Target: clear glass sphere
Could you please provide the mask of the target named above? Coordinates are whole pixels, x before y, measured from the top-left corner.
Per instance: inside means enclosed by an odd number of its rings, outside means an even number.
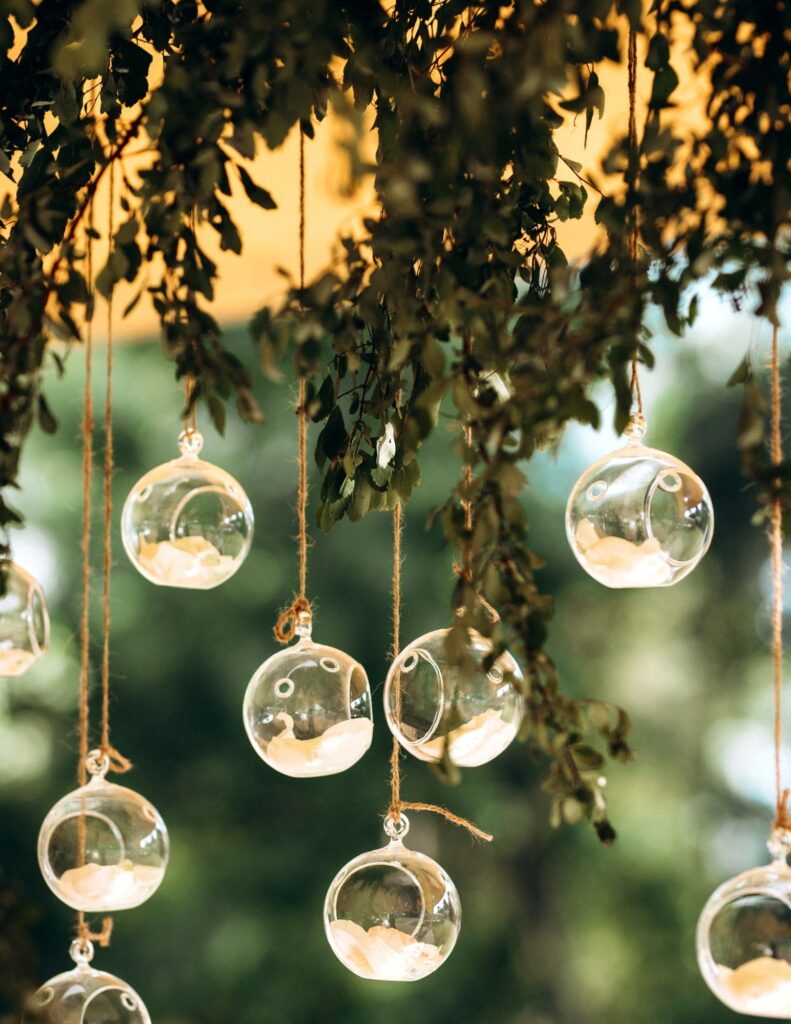
[[[252,542],[254,519],[249,499],[239,483],[227,472],[198,458],[204,440],[197,431],[184,431],[179,440],[181,456],[152,470],[141,478],[129,493],[123,508],[121,522],[124,547],[133,564],[150,581],[159,585],[195,589],[210,589],[228,580],[244,562]]]
[[[310,614],[302,613],[297,626],[299,642],[275,654],[262,664],[251,679],[244,698],[243,715],[247,733],[254,748],[271,767],[292,778],[317,777],[339,773],[354,765],[370,747],[373,731],[370,688],[365,669],[347,653],[312,641]]]
[[[45,881],[58,898],[70,907],[87,912],[113,912],[133,908],[143,903],[157,890],[164,876],[168,860],[169,844],[166,826],[154,806],[133,790],[106,781],[104,775],[108,767],[107,758],[94,750],[88,760],[92,776],[87,784],[70,793],[55,804],[44,820],[38,837],[38,860]]]
[[[20,676],[47,650],[49,643],[50,624],[44,593],[39,583],[22,568],[9,560],[2,560],[0,564],[0,662],[0,677]]]
[[[705,485],[693,470],[672,455],[644,446],[641,441],[645,428],[643,417],[633,416],[626,433],[626,446],[598,460],[581,475],[571,492],[566,509],[566,531],[573,552],[584,569],[597,581],[610,588],[631,588],[667,586],[678,582],[691,572],[704,556],[711,542],[714,524],[713,506]]]
[[[113,975],[93,969],[90,965],[93,954],[93,944],[76,940],[72,944],[71,954],[77,966],[49,980],[30,997],[25,1006],[22,1024],[151,1024],[147,1009],[138,995],[128,984]]]
[[[775,858],[771,864],[746,871],[721,885],[708,901],[699,919],[697,931],[697,953],[700,970],[709,987],[719,1000],[738,1013],[768,1018],[791,1019],[791,872],[787,860],[791,844],[791,833],[776,833],[769,845]]]
[[[437,763],[443,761],[446,748],[452,762],[461,767],[475,767],[487,763],[504,751],[516,736],[521,724],[524,708],[522,692],[523,678],[519,665],[509,652],[503,652],[490,666],[486,663],[493,650],[491,641],[472,629],[460,650],[456,649],[449,629],[439,629],[418,638],[402,650],[389,669],[384,686],[384,706],[388,725],[403,747],[420,760]]]
[[[325,930],[332,950],[344,966],[362,978],[383,981],[415,981],[433,973],[449,956],[456,942],[461,924],[461,905],[456,887],[442,867],[429,857],[406,848],[401,840],[408,830],[408,820],[402,815],[397,822],[386,818],[385,829],[392,841],[385,847],[362,855],[352,860],[336,875],[327,892],[324,909]]]

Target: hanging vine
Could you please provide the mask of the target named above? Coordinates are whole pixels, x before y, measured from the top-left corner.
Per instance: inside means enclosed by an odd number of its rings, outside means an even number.
[[[331,103],[358,128],[362,111],[372,107],[379,148],[373,168],[359,151],[352,165],[372,177],[381,214],[366,221],[363,237],[343,239],[337,264],[252,320],[252,336],[265,373],[289,357],[306,383],[306,410],[318,429],[316,460],[322,479],[316,514],[321,529],[408,501],[419,481],[420,449],[444,412],[458,418],[457,456],[469,469],[439,512],[442,529],[471,567],[455,581],[455,636],[472,626],[493,638],[496,653],[515,635],[526,671],[528,712],[523,737],[547,762],[553,821],[591,817],[603,841],[613,839],[600,784],[605,756],[629,760],[629,718],[620,708],[565,697],[545,645],[553,602],[540,586],[541,557],[527,542],[525,462],[573,421],[599,425],[591,385],[608,378],[616,396],[616,425],[623,428],[631,406],[631,360],[650,366],[652,355],[643,310],[656,303],[678,335],[695,318],[695,285],[705,278],[740,303],[757,287],[759,312],[773,321],[789,262],[789,5],[745,3],[741,0],[657,0],[647,13],[636,0],[518,0],[488,5],[449,0],[397,0],[386,7],[366,0],[123,0],[12,0],[0,16],[0,169],[11,185],[0,209],[0,527],[21,522],[12,498],[25,438],[35,417],[47,431],[56,427],[41,383],[50,361],[63,369],[63,349],[50,341],[77,342],[91,304],[80,225],[103,176],[116,163],[123,211],[95,285],[105,295],[121,280],[135,284],[133,301],[152,301],[162,324],[163,348],[178,377],[192,379],[187,410],[202,401],[220,430],[231,397],[246,420],[258,420],[250,369],[225,348],[211,309],[218,274],[204,240],[244,257],[243,237],[226,201],[237,185],[263,210],[275,207],[276,197],[252,178],[246,164],[261,146],[276,148],[298,124],[309,139]],[[650,94],[636,157],[626,135],[616,140],[602,170],[633,185],[604,191],[596,208],[604,238],[582,267],[570,267],[557,239],[557,224],[583,214],[591,184],[559,148],[557,131],[567,118],[584,115],[587,131],[606,102],[597,69],[607,61],[625,65],[627,25],[637,32]],[[698,72],[710,86],[706,133],[682,139],[671,117],[678,76],[671,63],[672,34],[690,26]],[[380,466],[376,442],[391,428],[397,444],[394,459]],[[126,167],[132,144],[149,158],[134,175]],[[492,623],[475,594],[499,609],[503,621]],[[638,246],[629,243],[637,207],[641,212]]]

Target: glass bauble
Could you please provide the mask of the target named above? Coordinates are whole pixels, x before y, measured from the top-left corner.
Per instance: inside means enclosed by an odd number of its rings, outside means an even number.
[[[128,495],[122,513],[122,536],[125,549],[134,566],[150,581],[159,585],[193,589],[210,589],[228,580],[244,562],[252,542],[254,519],[249,499],[239,483],[227,472],[198,458],[204,440],[197,431],[184,431],[179,439],[180,457],[155,468],[141,478]]]
[[[169,853],[168,833],[164,822],[152,804],[132,790],[106,781],[104,776],[109,767],[108,758],[94,750],[87,759],[91,780],[56,803],[44,819],[38,838],[38,860],[44,879],[57,897],[72,908],[91,913],[119,911],[139,906],[155,892],[164,877]]]
[[[408,830],[408,820],[402,814],[398,820],[386,818],[385,829],[391,840],[386,847],[362,855],[349,862],[336,876],[329,888],[324,905],[325,932],[334,953],[349,970],[365,979],[385,981],[416,981],[432,973],[449,957],[457,939],[461,922],[461,907],[456,887],[442,867],[429,857],[406,848],[401,840]]]
[[[48,649],[50,625],[45,596],[39,583],[22,568],[9,560],[1,560],[0,565],[0,643],[0,677],[20,676]]]
[[[318,777],[342,772],[357,762],[370,747],[373,732],[370,689],[365,669],[346,652],[313,641],[311,615],[304,612],[299,615],[296,630],[299,639],[297,643],[275,654],[262,664],[251,679],[244,698],[243,713],[245,726],[253,747],[270,766],[290,777]]]
[[[597,461],[581,475],[571,492],[566,509],[566,531],[573,552],[584,569],[597,581],[610,588],[635,588],[667,586],[678,582],[691,572],[704,556],[711,542],[714,524],[713,506],[705,485],[692,469],[673,456],[641,444],[646,424],[641,416],[633,416],[626,431],[627,445]]]
[[[151,1024],[147,1009],[138,995],[128,984],[113,975],[96,970],[90,966],[94,951],[92,943],[79,940],[72,942],[71,955],[76,967],[49,980],[30,997],[25,1006],[22,1024]]]
[[[768,865],[749,870],[722,884],[710,898],[700,917],[697,930],[697,953],[700,970],[707,984],[720,1001],[738,1013],[766,1018],[791,1019],[791,870],[787,860],[791,847],[791,833],[777,829],[768,844],[774,860]]]
[[[488,659],[493,650],[491,640],[470,629],[460,644],[454,638],[465,635],[457,630],[437,629],[418,638],[402,650],[389,669],[384,688],[384,706],[388,725],[404,748],[419,759],[437,763],[444,759],[446,750],[452,762],[461,767],[474,767],[487,763],[504,751],[516,736],[521,724],[524,709],[522,672],[513,656],[506,650],[489,666]]]

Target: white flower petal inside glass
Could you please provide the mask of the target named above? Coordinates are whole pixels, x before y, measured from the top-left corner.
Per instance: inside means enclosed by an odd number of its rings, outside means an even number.
[[[197,431],[184,431],[179,439],[180,457],[155,468],[141,478],[133,488],[124,505],[121,522],[124,547],[133,564],[150,581],[159,585],[192,589],[210,589],[228,580],[244,562],[252,542],[254,519],[249,499],[239,483],[226,471],[198,458],[204,440]]]
[[[310,614],[301,613],[297,627],[299,642],[275,654],[262,664],[250,680],[243,703],[244,724],[253,747],[271,767],[290,777],[317,777],[339,773],[354,765],[370,747],[373,733],[370,687],[365,670],[357,661],[343,651],[313,641]]]
[[[597,461],[582,474],[572,490],[566,508],[566,532],[573,552],[584,569],[597,581],[610,588],[635,588],[667,586],[678,582],[691,572],[704,556],[711,542],[714,524],[713,506],[705,485],[692,469],[673,456],[641,444],[646,424],[641,416],[634,415],[626,431],[627,445]]]
[[[18,565],[8,560],[2,560],[0,566],[0,677],[10,677],[22,675],[49,647],[50,625],[46,601],[42,588],[34,578]]]
[[[771,864],[744,872],[720,886],[708,901],[700,917],[697,930],[697,956],[702,975],[716,997],[735,1012],[764,1018],[791,1019],[791,870],[787,860],[791,847],[791,834],[777,830],[770,841],[770,849],[774,858]]]
[[[385,829],[391,839],[388,846],[362,855],[349,862],[337,875],[330,886],[325,900],[324,915],[326,935],[335,955],[352,972],[365,979],[383,981],[416,981],[432,973],[447,959],[455,945],[461,924],[461,905],[456,887],[442,867],[429,857],[404,847],[402,840],[408,829],[408,820],[402,815],[398,822],[386,818]]]
[[[95,750],[87,760],[92,776],[89,782],[61,799],[50,811],[43,822],[38,838],[38,860],[45,881],[59,899],[72,908],[91,913],[112,912],[130,909],[143,903],[157,890],[165,875],[169,851],[168,833],[163,820],[151,803],[132,790],[106,781],[107,759]]]
[[[437,763],[442,761],[447,753],[453,763],[461,767],[475,767],[487,763],[503,752],[517,735],[523,717],[524,703],[522,694],[523,678],[518,663],[507,650],[489,665],[493,647],[491,641],[475,631],[463,631],[457,628],[436,630],[418,638],[402,650],[389,669],[384,688],[384,705],[388,725],[403,747],[420,760]]]
[[[151,1024],[150,1016],[138,994],[126,983],[113,975],[93,969],[90,965],[93,954],[93,944],[76,940],[72,944],[71,954],[76,964],[75,968],[54,977],[39,988],[27,1001],[21,1024],[115,1024]]]

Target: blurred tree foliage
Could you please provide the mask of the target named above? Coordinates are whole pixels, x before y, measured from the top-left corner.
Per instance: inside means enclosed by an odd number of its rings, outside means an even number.
[[[536,457],[525,504],[547,560],[547,586],[559,599],[549,648],[572,696],[593,692],[633,707],[640,757],[627,768],[615,768],[608,788],[621,838],[606,854],[588,830],[549,831],[539,766],[515,746],[489,766],[465,773],[464,786],[450,792],[412,757],[403,759],[405,796],[444,803],[495,833],[493,844],[480,844],[430,815],[413,815],[410,844],[441,861],[460,889],[464,918],[457,948],[438,974],[415,985],[369,983],[353,977],[330,953],[320,913],[327,886],[343,863],[382,842],[390,738],[380,708],[389,642],[390,517],[371,516],[314,538],[311,569],[319,639],[348,649],[369,671],[375,702],[374,747],[356,767],[340,776],[301,782],[283,777],[263,764],[246,739],[240,708],[248,678],[276,646],[270,630],[294,571],[293,518],[282,513],[294,496],[292,380],[284,387],[258,378],[254,395],[268,409],[268,425],[251,445],[249,428],[232,420],[222,442],[200,416],[207,456],[242,482],[256,508],[256,540],[248,560],[232,581],[212,592],[181,592],[153,586],[134,570],[114,537],[112,677],[114,741],[136,764],[124,781],[153,801],[171,829],[172,858],[162,889],[142,907],[116,916],[112,947],[97,952],[97,963],[135,986],[157,1024],[626,1024],[729,1024],[734,1016],[711,997],[694,964],[694,924],[713,886],[766,855],[761,848],[772,812],[770,656],[762,637],[764,537],[748,525],[754,499],[738,485],[738,453],[721,441],[738,419],[737,396],[722,387],[730,366],[715,339],[750,333],[749,323],[728,322],[708,303],[698,331],[677,352],[666,342],[647,385],[656,438],[689,461],[707,480],[719,518],[713,547],[697,571],[678,588],[606,593],[580,570],[566,542],[562,513],[567,491],[585,464],[613,442],[575,426],[557,452]],[[14,539],[16,556],[47,585],[54,626],[51,653],[21,678],[0,681],[0,1023],[17,1024],[20,994],[65,969],[74,916],[46,888],[35,857],[36,835],[47,809],[73,785],[76,748],[79,594],[81,352],[75,349],[64,378],[51,369],[45,383],[61,427],[54,439],[35,428],[19,480],[28,528]],[[146,381],[146,411],[133,387],[116,387],[116,508],[142,473],[175,454],[180,394],[154,342],[118,347],[117,381]],[[412,500],[405,533],[403,640],[446,623],[453,551],[424,521],[457,477],[457,466],[446,456],[452,421],[444,419],[423,450],[424,482]],[[240,355],[248,343],[242,329],[224,333],[223,343]],[[103,350],[97,346],[96,401],[101,404]],[[757,740],[734,751],[727,728]],[[748,790],[756,773],[766,780],[765,798]],[[318,504],[318,470],[312,470],[313,508]],[[94,588],[94,622],[99,622],[99,589]]]
[[[454,637],[472,626],[492,635],[498,650],[514,636],[526,670],[528,711],[524,739],[550,763],[546,783],[554,821],[591,818],[604,842],[613,839],[600,783],[604,757],[630,758],[625,713],[565,696],[544,645],[553,604],[535,577],[543,561],[527,544],[522,463],[574,421],[598,423],[590,386],[605,377],[615,386],[617,424],[623,426],[630,407],[629,361],[652,362],[643,308],[655,300],[676,334],[695,317],[689,287],[714,270],[716,288],[738,297],[757,287],[760,313],[774,321],[778,291],[787,274],[789,198],[789,5],[782,3],[657,0],[645,18],[639,0],[513,0],[509,2],[321,0],[5,0],[1,23],[5,53],[0,64],[0,169],[15,185],[0,214],[0,324],[3,334],[3,380],[0,395],[0,526],[20,520],[5,496],[17,478],[20,450],[35,415],[48,431],[56,426],[40,381],[46,357],[59,358],[49,339],[76,340],[93,301],[85,255],[92,195],[133,139],[147,138],[153,160],[135,181],[120,171],[124,216],[94,285],[105,294],[121,279],[138,284],[161,316],[164,350],[222,430],[225,400],[234,394],[244,419],[260,418],[245,362],[225,346],[210,309],[217,269],[199,240],[198,229],[214,231],[222,249],[242,254],[242,238],[226,204],[235,182],[263,209],[274,201],[244,166],[260,144],[276,148],[296,124],[309,137],[331,103],[359,126],[359,111],[373,107],[378,143],[375,165],[355,164],[373,177],[381,211],[361,239],[344,239],[340,266],[291,293],[283,309],[262,308],[251,326],[264,370],[274,375],[286,354],[310,384],[308,412],[322,427],[315,451],[323,476],[318,521],[322,528],[409,500],[419,480],[420,448],[435,428],[443,399],[473,431],[468,451],[457,432],[457,454],[475,470],[471,484],[455,484],[440,503],[445,536],[472,559],[471,578],[460,577],[454,595]],[[620,59],[618,17],[648,37],[646,68],[654,84],[637,155],[618,139],[604,166],[629,178],[631,187],[601,199],[597,212],[607,238],[581,270],[569,267],[556,239],[556,223],[581,214],[588,195],[577,166],[563,159],[554,137],[564,118],[584,113],[588,124],[605,102],[596,67]],[[701,138],[679,139],[663,121],[679,79],[670,62],[670,34],[691,23],[697,71],[709,79],[711,128]],[[374,445],[390,423],[398,446],[391,466],[377,466]],[[633,266],[626,235],[639,208],[643,245]],[[503,625],[493,626],[475,598],[478,592],[503,611]],[[472,502],[475,528],[466,530],[460,500]]]

